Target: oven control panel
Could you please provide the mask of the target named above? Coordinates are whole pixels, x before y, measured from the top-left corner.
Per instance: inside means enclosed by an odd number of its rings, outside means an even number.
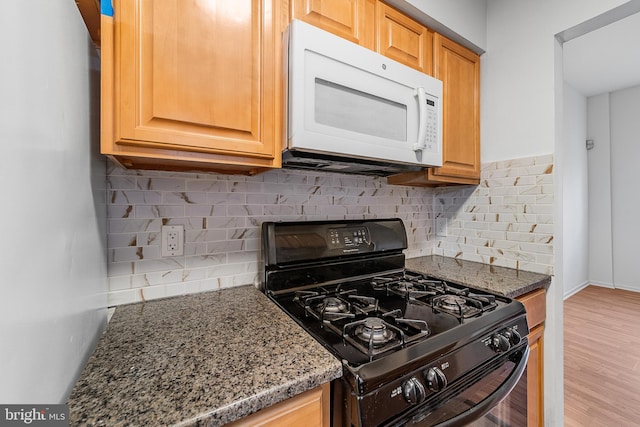
[[[328,234],[327,241],[330,249],[351,249],[369,245],[371,240],[368,229],[362,226],[357,227],[339,228],[328,229]]]
[[[311,262],[318,266],[323,260],[333,259],[338,256],[346,259],[350,256],[359,257],[364,254],[371,255],[404,257],[401,251],[407,248],[407,234],[402,220],[395,218],[384,219],[329,221],[281,222],[263,222],[262,227],[262,254],[266,269],[280,270],[282,264],[304,263]]]

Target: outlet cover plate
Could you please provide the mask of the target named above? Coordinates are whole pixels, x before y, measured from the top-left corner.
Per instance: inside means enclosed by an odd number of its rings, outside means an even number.
[[[179,256],[184,255],[184,226],[180,225],[172,225],[170,226],[162,226],[161,247],[161,253],[162,257]]]

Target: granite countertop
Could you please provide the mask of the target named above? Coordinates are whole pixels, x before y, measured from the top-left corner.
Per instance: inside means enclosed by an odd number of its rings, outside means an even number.
[[[117,308],[69,399],[70,425],[147,425],[216,426],[230,422],[342,376],[341,363],[303,330],[262,293],[251,285],[224,290],[122,306]]]
[[[453,258],[434,255],[409,259],[406,260],[406,268],[412,270],[427,274],[438,279],[446,280],[500,294],[513,298],[537,289],[543,288],[547,289],[551,282],[551,276],[543,274],[501,267]]]

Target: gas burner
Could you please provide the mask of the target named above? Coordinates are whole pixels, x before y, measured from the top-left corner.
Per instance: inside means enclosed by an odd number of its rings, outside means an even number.
[[[405,342],[405,335],[402,330],[386,322],[380,318],[371,316],[364,319],[349,323],[343,326],[342,331],[343,338],[364,354],[368,355],[370,359],[379,354],[392,349],[402,346]]]
[[[330,295],[325,291],[321,293],[309,294],[298,292],[294,300],[304,308],[306,313],[311,315],[322,322],[356,317],[352,311],[352,306],[349,302],[337,295],[333,294]]]
[[[366,343],[372,342],[375,347],[382,345],[395,338],[395,333],[391,329],[387,328],[387,324],[382,319],[375,317],[370,317],[363,320],[361,324],[354,329],[354,336],[355,336]]]
[[[454,292],[450,292],[448,285],[443,281],[435,279],[429,279],[422,275],[405,272],[404,274],[395,274],[387,276],[379,276],[372,278],[370,284],[374,291],[385,291],[387,295],[394,294],[402,296],[408,299],[413,298],[421,298],[423,299]]]
[[[470,318],[481,315],[483,312],[495,307],[495,304],[485,307],[482,301],[465,296],[464,293],[459,292],[454,294],[447,294],[432,298],[431,305],[434,310],[450,314],[456,317],[461,321]]]
[[[435,296],[442,292],[433,286],[433,283],[421,283],[417,281],[411,281],[401,280],[396,283],[389,285],[388,290],[389,291],[408,298],[419,298]]]
[[[418,289],[416,284],[414,283],[409,282],[405,281],[401,281],[391,286],[391,289],[395,290],[399,292],[410,292],[414,291],[423,290],[424,289]]]
[[[349,307],[347,303],[340,299],[336,297],[326,297],[317,305],[316,309],[321,312],[328,313],[346,313],[349,311]]]
[[[466,305],[466,299],[463,297],[455,295],[444,295],[439,301],[439,307],[445,310],[454,311],[461,311]]]

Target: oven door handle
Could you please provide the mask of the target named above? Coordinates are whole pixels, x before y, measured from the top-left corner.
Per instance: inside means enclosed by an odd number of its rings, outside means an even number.
[[[488,412],[505,398],[513,389],[520,379],[527,365],[529,353],[529,347],[527,345],[520,361],[514,370],[507,379],[503,382],[501,386],[488,396],[481,402],[466,411],[461,413],[456,416],[437,425],[437,427],[458,427],[465,426],[469,423],[478,419]]]

